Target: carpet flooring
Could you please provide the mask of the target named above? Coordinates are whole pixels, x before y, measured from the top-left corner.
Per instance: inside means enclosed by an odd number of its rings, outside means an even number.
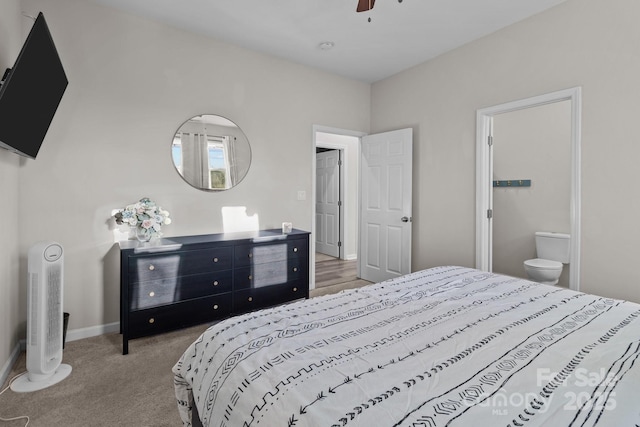
[[[181,426],[173,391],[173,376],[171,369],[187,347],[206,329],[207,324],[196,327],[130,341],[130,354],[123,356],[121,335],[113,333],[66,343],[64,351],[63,362],[71,365],[73,370],[69,377],[57,384],[46,389],[29,393],[16,393],[10,389],[0,396],[0,417],[9,418],[27,414],[30,418],[29,427],[72,426]],[[19,358],[9,378],[26,370],[24,352]],[[0,423],[2,427],[25,426],[25,419]]]
[[[8,418],[24,415],[30,416],[29,427],[86,426],[113,426],[160,427],[181,425],[173,392],[173,376],[171,369],[187,347],[206,329],[208,324],[177,331],[130,341],[130,353],[123,357],[121,335],[113,333],[66,343],[62,362],[71,365],[73,370],[69,377],[59,383],[44,390],[28,393],[18,393],[8,390],[0,396],[0,417]],[[329,283],[310,292],[312,297],[361,286],[370,283],[351,276],[340,283]],[[26,370],[26,356],[22,352],[8,379]],[[0,422],[1,427],[24,427],[26,419]],[[1,388],[8,386],[8,380]]]

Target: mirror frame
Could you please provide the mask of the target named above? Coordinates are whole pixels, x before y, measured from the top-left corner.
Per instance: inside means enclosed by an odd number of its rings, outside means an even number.
[[[201,114],[189,118],[180,125],[174,134],[171,143],[171,162],[174,168],[183,180],[192,187],[202,191],[217,192],[230,190],[241,183],[249,172],[252,160],[252,152],[250,143],[244,132],[236,123],[225,117],[215,114]],[[185,133],[184,128],[194,127],[190,134],[203,136],[207,139],[202,141],[202,150],[194,149],[189,152],[192,159],[193,170],[185,174],[184,151],[180,148],[180,155],[181,169],[176,163],[176,138]],[[224,166],[216,170],[211,168],[211,156],[212,143],[218,146]],[[225,182],[225,188],[212,188],[211,184],[214,170],[219,180]],[[213,134],[207,134],[207,127],[217,127]],[[204,170],[205,167],[209,172],[208,176],[202,173],[198,174],[196,170]],[[226,188],[226,183],[233,180],[230,186]],[[205,149],[207,154],[202,154]],[[224,175],[219,175],[222,170]],[[205,179],[209,184],[204,184]]]

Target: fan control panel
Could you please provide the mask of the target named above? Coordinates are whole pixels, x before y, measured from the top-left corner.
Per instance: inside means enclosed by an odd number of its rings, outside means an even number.
[[[46,261],[53,262],[59,259],[62,255],[62,248],[60,245],[56,244],[52,244],[48,246],[47,246],[45,250],[44,251],[44,257]]]

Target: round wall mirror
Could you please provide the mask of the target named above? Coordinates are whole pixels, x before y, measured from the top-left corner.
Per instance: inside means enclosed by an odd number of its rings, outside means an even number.
[[[248,139],[237,125],[228,119],[217,115],[206,114],[193,117],[182,124],[175,134],[172,143],[171,152],[174,166],[183,179],[192,186],[199,189],[209,191],[223,191],[232,188],[240,183],[246,175],[249,169],[251,161],[251,149]]]

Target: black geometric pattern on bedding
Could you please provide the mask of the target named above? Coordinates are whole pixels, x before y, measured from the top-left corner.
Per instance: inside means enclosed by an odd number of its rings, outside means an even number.
[[[176,366],[176,389],[192,391],[204,425],[235,426],[241,419],[244,426],[278,425],[299,426],[362,426],[374,419],[382,425],[449,426],[500,416],[500,424],[516,426],[542,425],[551,412],[562,425],[593,425],[610,422],[615,404],[622,400],[619,392],[637,382],[640,339],[625,330],[639,331],[640,305],[539,285],[525,280],[458,267],[442,267],[416,273],[343,294],[286,305],[233,318],[211,328],[190,346]],[[588,384],[575,384],[582,371],[592,373],[596,365],[604,374]],[[577,396],[574,412],[558,411],[567,407],[563,400],[568,395]],[[187,415],[189,403],[179,397],[179,407]]]

